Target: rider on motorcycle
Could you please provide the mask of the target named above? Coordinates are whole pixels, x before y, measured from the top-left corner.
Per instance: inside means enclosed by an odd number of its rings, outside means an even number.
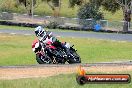
[[[60,47],[65,50],[66,53],[69,54],[69,49],[62,43],[54,36],[53,37],[52,32],[48,31],[47,31],[43,28],[40,26],[39,26],[35,28],[35,33],[38,38],[40,42],[45,43],[49,42],[50,41],[51,42],[53,46],[58,47]]]

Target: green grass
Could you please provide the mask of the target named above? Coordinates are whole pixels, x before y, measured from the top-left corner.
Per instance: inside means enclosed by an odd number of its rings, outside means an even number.
[[[35,29],[30,27],[26,27],[14,26],[10,26],[4,25],[0,25],[0,29],[8,29],[21,30],[33,30]]]
[[[0,30],[4,29],[3,30],[5,29],[12,30],[10,29],[15,30],[35,30],[35,28],[27,27],[14,26],[2,25],[0,25]],[[50,31],[59,31],[63,32],[68,31],[74,31],[72,30],[65,30],[57,29],[53,29],[43,28]]]
[[[122,21],[123,19],[123,14],[122,10],[118,10],[116,13],[112,13],[102,9],[101,11],[104,15],[104,18],[108,20],[109,22],[116,21]]]
[[[10,30],[35,30],[35,28],[27,27],[13,26],[4,25],[0,25],[0,30],[5,30],[3,29]],[[55,32],[53,31],[58,32],[87,32],[85,31],[78,31],[70,30],[66,29],[68,30],[58,29],[53,29],[43,28],[46,30],[51,31]],[[90,32],[94,32],[92,31],[87,31]]]
[[[74,39],[69,39],[69,43],[70,42],[76,45],[76,49],[77,48],[79,53],[81,57],[83,62],[100,62],[104,61],[102,62],[113,61],[118,61],[131,60],[132,58],[131,52],[132,48],[131,43],[123,42],[111,41],[105,40],[89,39],[78,39],[74,38],[76,39],[72,38]],[[68,42],[68,39],[67,40]]]
[[[10,30],[35,30],[35,28],[27,27],[14,26],[0,25],[0,30],[5,30],[3,29]],[[43,28],[46,30],[54,32],[54,31],[57,32],[84,32],[86,31],[81,31],[67,30],[57,29],[53,29]],[[91,32],[92,32],[92,31],[91,30]]]
[[[4,25],[0,25],[0,30],[5,30],[3,29],[12,30],[35,30],[35,26],[34,28],[28,27],[16,26],[12,26]],[[53,29],[43,28],[50,31],[55,31],[66,32],[70,31],[69,32],[71,31],[74,32],[76,31],[70,30],[65,30],[57,29]],[[84,31],[79,31],[82,32]]]
[[[100,62],[117,61],[121,61],[132,60],[132,42],[123,42],[117,41],[99,40],[95,39],[81,38],[65,38],[61,37],[60,40],[64,42],[65,41],[69,42],[70,43],[75,45],[75,47],[78,51],[79,55],[81,56],[82,60],[83,63],[96,62]],[[33,40],[34,40],[35,36],[14,35],[0,34],[0,65],[26,65],[37,64],[36,60],[35,59],[35,55],[32,51],[31,45]]]
[[[1,34],[0,37],[1,37],[0,42],[0,58],[1,62],[0,60],[0,65],[13,65],[28,64],[33,64],[33,63],[35,64],[36,62],[34,58],[35,58],[35,56],[32,52],[31,45],[33,38],[32,36],[17,36],[5,35]]]
[[[62,75],[55,76],[44,78],[37,78],[25,79],[9,80],[0,80],[0,88],[131,88],[132,84],[132,83],[128,84],[89,84],[81,85],[77,84],[76,79],[76,75],[74,74],[70,74],[66,75],[60,74]],[[128,73],[132,75],[132,73],[130,72],[121,72],[124,73]]]

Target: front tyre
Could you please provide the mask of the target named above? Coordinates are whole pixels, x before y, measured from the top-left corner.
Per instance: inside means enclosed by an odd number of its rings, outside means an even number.
[[[42,54],[37,54],[36,57],[36,61],[40,64],[48,64],[52,63],[52,59],[51,61],[50,57],[41,55]]]

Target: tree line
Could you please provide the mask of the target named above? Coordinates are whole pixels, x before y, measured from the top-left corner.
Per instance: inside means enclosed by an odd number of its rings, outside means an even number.
[[[79,7],[78,14],[77,14],[79,18],[83,19],[92,18],[98,20],[103,19],[103,12],[102,14],[99,10],[101,9],[99,9],[100,7],[112,13],[114,13],[119,10],[122,10],[123,14],[123,22],[124,20],[123,31],[126,32],[127,32],[130,25],[131,20],[132,6],[132,0],[69,0],[69,8],[75,8],[73,7],[77,6]],[[15,6],[17,6],[15,7],[21,6],[25,7],[26,12],[30,15],[32,15],[32,10],[38,6],[40,2],[45,3],[47,3],[49,6],[51,10],[52,8],[53,13],[53,17],[54,16],[56,17],[60,15],[61,6],[62,0],[15,0],[16,2]]]

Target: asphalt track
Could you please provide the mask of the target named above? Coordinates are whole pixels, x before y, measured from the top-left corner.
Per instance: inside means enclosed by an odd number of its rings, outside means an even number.
[[[54,35],[58,36],[67,37],[72,37],[87,38],[92,38],[103,39],[112,40],[121,41],[125,41],[132,42],[132,35],[130,34],[124,34],[108,33],[103,33],[87,32],[54,32]],[[68,65],[70,64],[61,65],[63,64],[59,65],[61,64],[57,65],[52,64],[50,65],[36,65],[20,66],[0,66],[0,68],[23,68],[34,67],[32,68],[37,67],[55,67],[60,66],[58,67],[63,66],[61,67],[66,66],[76,66],[80,65],[88,67],[93,66],[121,66],[128,65],[126,66],[131,65],[132,65],[132,61],[128,61],[124,62],[112,62],[96,63],[90,63],[76,64]],[[0,30],[0,33],[17,34],[20,35],[34,35],[34,31],[32,30],[12,30],[2,29],[4,30]]]
[[[67,37],[75,37],[79,38],[77,37],[82,38],[92,38],[101,39],[110,40],[121,41],[125,41],[132,42],[132,34],[125,34],[111,33],[104,33],[90,32],[55,32],[54,30],[53,34],[56,36]],[[34,35],[34,31],[32,30],[15,30],[11,29],[13,30],[9,29],[11,30],[4,29],[2,30],[1,28],[0,33],[18,34],[23,35]]]

